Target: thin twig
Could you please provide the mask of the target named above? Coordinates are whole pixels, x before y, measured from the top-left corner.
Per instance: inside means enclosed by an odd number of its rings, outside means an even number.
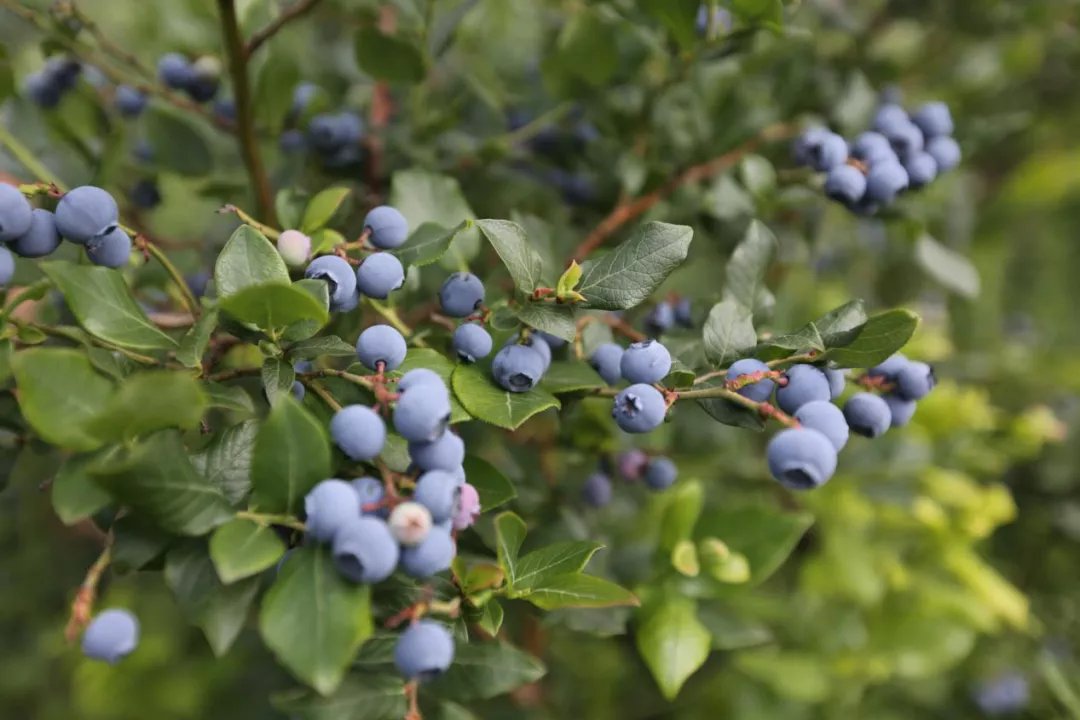
[[[341,411],[342,405],[319,383],[302,377],[300,379],[304,386],[310,389],[318,395],[330,408],[336,412]]]
[[[234,205],[230,204],[226,204],[217,211],[220,214],[235,214],[244,223],[254,228],[270,239],[276,239],[280,236],[281,232],[275,228],[260,222],[246,212]]]
[[[88,570],[77,592],[71,608],[71,614],[65,630],[65,638],[69,643],[74,641],[90,619],[97,593],[97,588],[102,575],[111,561],[111,556],[114,537],[111,531],[106,537],[104,548],[98,557]]]
[[[302,531],[306,529],[305,524],[293,516],[282,514],[267,514],[250,511],[238,511],[235,516],[238,519],[243,519],[250,520],[265,527],[272,525],[276,525]]]
[[[118,61],[125,64],[149,82],[156,82],[156,73],[141,63],[136,56],[110,40],[101,29],[99,25],[76,5],[73,1],[69,6],[73,17],[81,23],[83,29],[89,33],[103,51]]]
[[[0,145],[6,148],[14,158],[36,177],[43,182],[58,186],[63,183],[24,145],[0,122]]]
[[[268,25],[252,34],[244,49],[245,57],[249,58],[255,51],[292,21],[300,18],[314,8],[321,0],[299,0],[284,10],[272,21]]]
[[[144,235],[139,234],[136,238],[137,246],[144,249],[162,265],[180,292],[181,300],[188,312],[194,317],[198,317],[201,309],[190,288],[180,272],[163,251]]]

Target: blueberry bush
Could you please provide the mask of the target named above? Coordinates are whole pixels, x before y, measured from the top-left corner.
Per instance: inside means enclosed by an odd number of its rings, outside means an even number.
[[[772,0],[551,0],[187,0],[118,13],[115,2],[0,0],[0,445],[13,598],[0,600],[0,624],[12,637],[0,660],[0,700],[23,717],[273,717],[354,720],[493,717],[878,718],[1003,715],[1080,718],[1080,691],[1069,643],[1075,632],[1075,558],[1054,543],[1080,538],[1075,481],[1060,447],[1075,411],[1075,330],[1039,337],[1072,309],[1061,304],[1079,262],[1019,220],[1036,211],[1060,231],[1076,196],[1075,148],[1060,161],[1024,144],[1034,108],[1077,109],[1050,88],[1077,76],[1076,6],[995,2],[984,18],[959,2],[936,9]],[[1055,119],[1041,127],[1045,145],[1068,135]],[[48,692],[39,674],[63,677],[63,692]],[[1014,249],[1009,233],[1027,233],[1034,247]]]

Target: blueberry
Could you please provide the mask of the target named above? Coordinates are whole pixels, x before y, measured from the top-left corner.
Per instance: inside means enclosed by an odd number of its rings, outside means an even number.
[[[279,136],[278,143],[279,148],[283,153],[290,154],[299,153],[306,149],[307,140],[303,132],[297,129],[290,129],[285,131]]]
[[[655,335],[659,335],[670,328],[676,322],[674,306],[669,302],[663,301],[656,304],[650,311],[646,317],[644,323],[649,332]]]
[[[196,297],[202,297],[205,293],[210,280],[210,273],[201,270],[185,276],[185,281],[192,293]]]
[[[871,377],[878,377],[883,378],[889,381],[893,381],[900,370],[910,362],[903,354],[896,353],[881,363],[871,368],[867,371],[867,375]]]
[[[847,160],[848,152],[847,142],[839,134],[827,132],[807,148],[807,158],[810,166],[816,170],[826,172],[842,164]]]
[[[515,343],[528,348],[540,355],[543,363],[542,373],[546,373],[552,361],[552,353],[551,346],[546,342],[538,338],[532,332],[526,337],[511,338],[504,346],[505,347]]]
[[[361,405],[348,405],[337,411],[330,423],[330,431],[335,444],[350,458],[355,461],[371,461],[382,452],[386,437],[386,429],[382,418],[371,408]]]
[[[370,230],[369,241],[376,247],[384,249],[391,249],[399,247],[408,239],[408,223],[405,217],[394,207],[384,205],[373,208],[364,218],[364,227]]]
[[[908,115],[900,105],[890,103],[881,105],[877,110],[873,119],[872,126],[874,130],[880,133],[885,134],[894,129],[910,122]]]
[[[835,471],[837,462],[837,453],[831,441],[823,434],[816,430],[808,428],[790,428],[782,431],[773,437],[767,447],[767,459],[770,472],[776,480],[786,487],[796,490],[804,490],[816,488],[828,481]]]
[[[24,90],[26,94],[34,104],[44,109],[53,109],[60,103],[63,91],[49,74],[42,71],[27,75],[24,84]]]
[[[412,546],[420,544],[427,536],[433,525],[433,519],[428,509],[417,502],[405,502],[398,505],[391,511],[387,522],[395,539],[403,546]]]
[[[391,326],[383,324],[378,324],[369,327],[360,334],[356,344],[357,355],[361,363],[372,370],[378,370],[378,363],[384,363],[383,369],[388,371],[396,369],[404,361],[407,351],[407,346],[405,340],[399,331]]]
[[[43,71],[52,78],[54,82],[61,91],[71,90],[75,86],[82,69],[80,61],[71,57],[55,56],[48,59]]]
[[[838,453],[845,446],[849,436],[849,429],[843,413],[838,407],[827,401],[817,400],[805,404],[797,410],[794,416],[802,426],[819,431],[828,438]]]
[[[216,58],[209,56],[202,56],[191,64],[191,73],[187,85],[183,88],[192,100],[201,103],[211,100],[216,94],[220,85],[220,63]]]
[[[361,514],[377,514],[381,508],[373,507],[380,504],[385,494],[385,488],[383,482],[376,478],[368,476],[364,476],[351,481],[351,485],[356,492],[359,499]]]
[[[276,242],[277,248],[279,253],[287,265],[294,267],[302,266],[306,263],[310,255],[312,246],[311,238],[298,230],[288,229],[280,234]]]
[[[0,244],[0,287],[4,287],[8,285],[14,277],[15,269],[15,259],[11,252],[5,247]]]
[[[393,291],[399,288],[404,284],[405,274],[403,266],[396,256],[385,252],[377,252],[366,257],[356,271],[358,292],[373,298],[384,299]]]
[[[352,113],[343,112],[334,114],[321,114],[312,118],[308,126],[308,140],[314,148],[324,153],[333,153],[344,147],[353,146],[360,141],[363,131],[363,125],[359,117]]]
[[[732,17],[731,13],[728,9],[721,7],[713,7],[713,16],[714,26],[721,29],[724,32],[730,32],[732,25]],[[709,24],[708,5],[703,3],[699,6],[695,24],[695,28],[699,36],[703,36],[707,33]]]
[[[145,93],[134,87],[127,85],[120,85],[115,88],[114,103],[120,115],[126,118],[133,118],[139,116],[143,111],[148,103],[148,99]]]
[[[409,576],[417,579],[426,578],[449,568],[456,553],[456,547],[448,529],[442,526],[436,525],[431,530],[423,542],[416,546],[404,548],[401,553],[400,561],[401,569]]]
[[[312,83],[303,82],[299,84],[294,88],[292,102],[289,111],[289,118],[293,121],[304,112],[310,103],[315,97],[318,92],[318,87]]]
[[[138,208],[149,210],[158,206],[162,199],[160,192],[156,183],[152,179],[144,178],[137,181],[132,187],[128,194],[130,201]]]
[[[494,378],[501,387],[510,392],[525,392],[532,389],[540,380],[544,372],[544,363],[543,358],[535,349],[522,345],[512,344],[504,347],[497,353],[492,363],[491,369]]]
[[[431,513],[433,519],[437,524],[452,518],[458,508],[460,493],[460,488],[454,476],[447,471],[439,470],[428,470],[417,479],[414,493],[413,500],[425,506]]]
[[[160,58],[157,65],[158,76],[165,85],[176,90],[186,89],[192,82],[194,74],[191,64],[186,57],[178,53],[167,53]]]
[[[651,489],[655,491],[661,491],[670,487],[676,481],[678,474],[678,470],[676,465],[670,458],[664,457],[657,457],[650,460],[645,470],[644,479],[646,485]]]
[[[883,132],[899,158],[905,161],[923,150],[925,141],[921,131],[917,126],[910,122],[896,124]]]
[[[323,542],[330,542],[339,530],[352,520],[360,517],[360,500],[355,488],[349,483],[339,479],[328,479],[317,483],[306,496],[304,502],[307,533],[316,540]]]
[[[567,341],[561,338],[546,332],[537,330],[533,330],[533,334],[546,343],[551,351],[553,352],[567,346]]]
[[[399,546],[388,526],[383,520],[370,516],[361,516],[351,520],[337,531],[332,540],[332,553],[335,566],[343,576],[356,583],[376,583],[389,577],[393,572],[399,560],[400,554]]]
[[[725,380],[731,382],[742,376],[757,373],[770,372],[769,366],[760,360],[750,358],[746,358],[735,362],[731,365],[725,375]],[[737,391],[740,395],[756,402],[767,402],[774,391],[775,383],[772,379],[763,379],[752,384],[744,386]]]
[[[451,410],[448,393],[430,392],[431,385],[421,385],[422,391],[403,393],[396,402],[393,414],[394,428],[407,440],[413,442],[430,442],[440,438],[449,423]]]
[[[912,115],[911,119],[920,129],[927,138],[952,135],[954,131],[954,125],[948,105],[939,101],[925,103]]]
[[[298,401],[302,401],[306,394],[306,390],[302,382],[298,381],[294,381],[291,390],[293,397]]]
[[[398,381],[397,386],[398,392],[403,392],[412,387],[431,384],[441,387],[445,391],[446,390],[445,383],[440,375],[434,371],[427,368],[417,368],[406,372]]]
[[[869,131],[860,134],[851,145],[850,152],[851,156],[866,163],[873,163],[888,159],[897,160],[895,153],[886,137],[879,132]]]
[[[610,385],[617,384],[621,378],[621,359],[624,352],[622,347],[614,343],[604,343],[596,348],[589,360],[590,365],[595,369],[604,381]]]
[[[842,394],[846,386],[846,376],[845,371],[836,369],[826,368],[821,369],[824,373],[828,382],[830,390],[830,399],[835,400]]]
[[[822,371],[816,367],[804,364],[797,364],[787,369],[785,373],[787,380],[787,384],[777,390],[776,395],[777,402],[783,411],[789,414],[793,414],[804,404],[817,400],[823,400],[828,401],[831,397],[829,382]]]
[[[646,340],[631,344],[622,354],[620,362],[620,371],[623,378],[631,383],[641,383],[650,384],[660,382],[670,371],[672,363],[670,353],[660,342],[652,340]]]
[[[889,393],[882,396],[889,409],[890,415],[890,427],[901,427],[908,424],[916,411],[917,405],[917,401],[905,399],[893,393]]]
[[[481,325],[473,323],[466,323],[459,326],[454,332],[452,342],[454,351],[462,362],[471,363],[490,354],[493,346],[493,341],[490,335]]]
[[[359,291],[354,289],[352,293],[342,302],[339,304],[332,304],[330,309],[336,312],[343,313],[347,313],[356,309],[359,305],[361,298]]]
[[[473,525],[481,512],[481,507],[479,495],[475,487],[467,483],[460,485],[460,495],[457,510],[452,519],[452,527],[456,530],[464,530]]]
[[[682,327],[687,328],[694,328],[691,300],[688,298],[682,298],[675,304],[675,322]]]
[[[616,466],[620,475],[627,480],[637,480],[641,478],[649,461],[649,457],[644,451],[635,448],[619,454],[616,459]]]
[[[660,425],[665,418],[667,407],[662,394],[654,386],[643,384],[634,384],[618,393],[614,400],[612,415],[621,429],[630,433],[642,433],[651,431]]]
[[[86,244],[87,255],[94,264],[112,268],[119,268],[128,264],[133,243],[125,231],[117,227],[105,234],[91,238]]]
[[[904,167],[908,174],[910,187],[914,189],[922,187],[933,181],[937,173],[937,166],[936,162],[930,154],[926,152],[918,152],[913,155],[905,162]]]
[[[82,653],[90,658],[114,664],[135,650],[139,642],[140,628],[137,618],[129,611],[122,609],[107,609],[96,615],[86,628],[82,638]]]
[[[235,101],[230,98],[220,98],[215,100],[212,107],[214,116],[220,121],[227,123],[232,123],[236,121],[236,108]]]
[[[861,392],[854,395],[846,402],[843,412],[851,431],[869,438],[875,438],[887,431],[891,423],[891,415],[888,404],[879,396],[868,392]]]
[[[945,136],[940,136],[931,139],[927,144],[926,152],[933,157],[937,165],[938,174],[942,174],[953,169],[959,164],[961,157],[961,151],[959,146],[953,138]]]
[[[822,127],[811,127],[796,138],[793,144],[793,154],[795,162],[800,165],[809,165],[811,161],[810,156],[811,151],[819,146],[823,139],[830,131]]]
[[[444,313],[452,317],[466,317],[481,308],[485,298],[485,290],[482,281],[472,273],[459,272],[451,275],[445,280],[439,292],[439,300]]]
[[[0,182],[0,242],[9,242],[29,232],[33,223],[35,211],[20,190],[15,186]]]
[[[867,182],[866,176],[859,170],[853,166],[844,164],[836,167],[829,171],[825,181],[824,190],[827,197],[846,204],[852,204],[858,202],[866,192]]]
[[[155,158],[155,153],[154,149],[146,139],[141,138],[137,140],[132,148],[132,156],[141,163],[149,164],[153,162]]]
[[[430,442],[415,442],[409,443],[408,450],[411,460],[422,470],[438,470],[451,471],[462,465],[465,455],[465,446],[463,440],[457,435],[451,432],[445,432],[437,439]]]
[[[356,292],[356,275],[348,262],[344,259],[335,255],[326,255],[315,258],[304,271],[304,277],[325,280],[328,284],[331,309],[337,311],[347,305]]]
[[[608,476],[601,472],[596,472],[589,476],[585,482],[582,489],[582,498],[586,504],[598,508],[609,504],[612,498],[612,484]]]
[[[932,367],[925,362],[909,362],[899,369],[895,376],[896,392],[900,397],[910,400],[919,400],[926,396],[933,388],[936,381]]]
[[[900,192],[908,187],[909,179],[906,171],[899,162],[886,161],[872,166],[867,175],[865,199],[871,203],[880,204],[890,204]]]
[[[1021,673],[1010,671],[986,681],[979,683],[974,690],[973,699],[983,713],[992,716],[1008,715],[1019,713],[1026,709],[1030,702],[1030,689],[1028,681]]]
[[[62,236],[73,242],[85,244],[92,238],[108,234],[116,228],[119,219],[117,204],[111,195],[103,189],[92,186],[80,186],[64,194],[56,207],[55,216],[56,227]]]
[[[427,681],[435,679],[448,669],[454,659],[454,642],[450,633],[443,625],[427,620],[422,620],[409,626],[398,640],[394,652],[394,662],[399,672],[407,678]]]

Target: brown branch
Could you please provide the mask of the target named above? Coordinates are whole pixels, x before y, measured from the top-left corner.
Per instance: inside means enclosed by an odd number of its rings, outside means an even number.
[[[673,194],[679,187],[712,177],[732,167],[746,155],[754,151],[763,143],[785,139],[794,135],[798,128],[786,123],[777,123],[766,127],[756,135],[737,147],[708,161],[688,168],[652,192],[617,206],[603,219],[576,249],[573,258],[580,262],[625,224],[639,217],[661,201]]]
[[[268,25],[252,34],[244,49],[245,58],[250,57],[255,51],[292,21],[300,18],[314,8],[321,0],[299,0],[282,12],[272,21]]]

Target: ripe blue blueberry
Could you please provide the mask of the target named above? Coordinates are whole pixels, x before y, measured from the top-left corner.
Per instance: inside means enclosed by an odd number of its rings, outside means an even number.
[[[44,109],[53,109],[60,103],[63,91],[56,83],[53,77],[42,70],[28,75],[24,82],[24,91],[34,104]]]
[[[829,131],[822,127],[810,127],[795,139],[792,148],[794,161],[800,165],[810,165],[810,152],[811,148],[817,147]]]
[[[681,298],[675,305],[675,322],[682,327],[687,328],[694,328],[691,300],[688,298]]]
[[[620,362],[620,371],[623,378],[631,383],[643,383],[650,384],[660,382],[670,371],[672,362],[669,351],[660,342],[652,340],[646,340],[631,344],[623,353]]]
[[[379,508],[373,507],[381,502],[385,493],[385,488],[383,482],[376,478],[368,476],[362,476],[351,481],[351,485],[356,492],[360,503],[359,507],[363,514],[378,514]]]
[[[953,169],[959,164],[961,157],[961,149],[954,138],[946,136],[940,136],[931,139],[926,146],[926,152],[933,157],[937,165],[938,174],[942,174]]]
[[[770,371],[769,366],[760,360],[750,358],[746,358],[735,362],[731,365],[725,375],[726,381],[731,382],[744,375]],[[767,402],[773,392],[775,385],[774,380],[764,379],[741,388],[737,392],[741,395],[756,402]]]
[[[360,516],[349,521],[336,532],[332,541],[332,556],[339,573],[348,579],[358,583],[374,583],[382,581],[391,575],[398,563],[400,556],[399,544],[393,536],[387,524],[383,520],[370,516]]]
[[[456,553],[456,547],[447,527],[440,525],[435,525],[419,545],[403,548],[400,558],[400,567],[408,576],[419,579],[426,578],[449,568]]]
[[[954,134],[954,126],[950,111],[947,104],[939,101],[925,103],[912,115],[911,119],[921,130],[927,138]]]
[[[653,306],[645,319],[645,324],[650,333],[658,335],[669,329],[675,322],[675,308],[670,302],[662,301]]]
[[[1030,702],[1030,689],[1027,677],[1015,671],[1010,671],[979,683],[973,691],[973,699],[983,713],[988,716],[996,716],[1011,715],[1019,713],[1026,709]]]
[[[618,455],[616,459],[616,466],[620,475],[627,480],[637,480],[641,478],[649,459],[648,455],[643,451],[637,448],[633,448]]]
[[[387,522],[394,537],[402,546],[414,546],[420,544],[427,536],[433,525],[433,519],[427,508],[417,502],[403,502],[395,507],[390,513]]]
[[[895,376],[896,392],[900,397],[910,400],[919,400],[926,396],[933,388],[936,381],[932,367],[928,364],[923,362],[909,362],[899,369]]]
[[[435,385],[441,388],[445,394],[446,390],[445,383],[440,375],[434,371],[427,368],[417,368],[406,372],[398,381],[397,386],[398,392],[404,392],[413,387],[417,387],[423,385]]]
[[[859,134],[852,144],[850,152],[851,156],[866,163],[871,164],[885,160],[896,160],[896,154],[886,137],[879,132],[869,131]]]
[[[312,118],[308,126],[308,140],[315,149],[324,153],[332,153],[349,146],[355,146],[359,141],[363,133],[363,125],[359,117],[352,113],[343,112],[334,114],[320,114]]]
[[[176,90],[183,90],[189,86],[194,76],[194,72],[188,59],[180,53],[173,52],[163,55],[159,60],[157,66],[158,76],[165,85]]]
[[[914,400],[905,399],[893,393],[889,393],[882,396],[889,409],[890,415],[890,427],[901,427],[907,425],[913,417],[917,407],[917,402]]]
[[[348,262],[344,259],[335,255],[324,255],[314,259],[307,267],[304,274],[306,278],[320,279],[327,282],[330,300],[330,310],[339,311],[346,307],[357,292],[356,285],[356,275]]]
[[[298,401],[302,401],[306,394],[306,390],[303,384],[299,381],[294,381],[291,390],[293,397]]]
[[[316,484],[306,496],[304,502],[307,533],[313,538],[322,542],[329,542],[342,527],[360,516],[360,500],[355,488],[349,483],[339,479],[327,479]]]
[[[148,99],[145,93],[138,89],[128,85],[119,85],[116,89],[114,97],[114,103],[120,115],[126,118],[134,118],[141,114],[147,105]]]
[[[431,513],[433,520],[438,524],[452,518],[457,509],[460,495],[460,487],[454,476],[447,471],[439,470],[428,470],[417,479],[413,500],[426,507]]]
[[[854,395],[845,403],[844,414],[851,431],[869,438],[875,438],[887,431],[891,424],[891,413],[888,405],[880,396],[866,392],[861,392]]]
[[[676,465],[670,458],[664,457],[657,457],[650,460],[645,469],[644,480],[646,485],[651,489],[655,491],[661,491],[670,487],[676,481],[678,474],[678,470]]]
[[[642,433],[651,431],[663,422],[667,409],[663,396],[656,388],[645,384],[634,384],[620,391],[615,397],[612,412],[612,416],[621,429],[629,433]]]
[[[923,150],[925,143],[921,130],[911,122],[907,122],[894,125],[883,131],[897,155],[900,159],[905,161],[917,153]]]
[[[907,113],[900,105],[893,103],[887,103],[878,107],[872,122],[872,126],[874,130],[885,135],[890,131],[909,123],[910,119]]]
[[[898,372],[910,362],[902,353],[896,353],[884,361],[875,366],[868,369],[867,375],[871,377],[879,377],[890,381],[894,380]]]
[[[612,484],[608,476],[601,472],[596,472],[589,476],[582,487],[582,498],[585,503],[593,507],[602,507],[610,503],[612,496]]]
[[[4,246],[0,246],[0,287],[6,286],[10,283],[14,276],[15,268],[15,262],[14,257],[10,251]]]
[[[283,153],[290,154],[299,153],[306,149],[307,143],[307,139],[303,132],[297,129],[290,129],[282,132],[278,140],[278,147]]]
[[[361,363],[372,370],[378,370],[379,362],[384,364],[383,370],[394,370],[404,361],[407,351],[407,345],[401,333],[390,325],[378,324],[369,327],[362,332],[358,338],[356,345],[357,354]]]
[[[464,323],[455,330],[452,341],[453,349],[461,361],[471,363],[490,354],[493,346],[493,341],[490,335],[481,325],[473,323]]]
[[[404,244],[408,236],[408,223],[405,217],[394,207],[383,205],[372,209],[364,218],[364,227],[370,230],[369,241],[376,247],[384,249],[391,249],[399,247]]]
[[[50,76],[61,91],[69,90],[74,87],[82,70],[82,65],[77,59],[65,56],[55,56],[48,59],[43,70],[46,74]]]
[[[100,188],[92,186],[80,186],[64,194],[56,207],[55,216],[56,227],[62,236],[73,242],[86,244],[91,238],[107,234],[116,228],[119,216],[116,202],[108,192]]]
[[[473,525],[481,512],[481,506],[478,492],[475,487],[467,483],[460,485],[460,493],[457,511],[452,519],[452,527],[456,530],[464,530]]]
[[[421,470],[443,470],[449,472],[462,465],[465,455],[465,446],[463,440],[453,432],[445,432],[437,439],[430,442],[409,442],[408,451],[411,459]]]
[[[312,83],[304,82],[299,84],[294,88],[292,100],[288,116],[290,122],[294,122],[307,108],[318,92],[318,87]]]
[[[282,232],[277,239],[276,243],[278,251],[285,263],[291,267],[296,267],[304,265],[310,256],[312,245],[311,237],[297,230],[289,229]]]
[[[356,309],[359,305],[361,298],[358,290],[354,289],[352,293],[342,302],[338,304],[331,303],[330,310],[341,313],[347,313]]]
[[[139,208],[149,210],[154,208],[161,203],[162,197],[159,189],[157,185],[152,179],[146,178],[142,178],[134,184],[128,194],[128,196],[132,203]]]
[[[849,429],[843,413],[838,407],[827,401],[817,400],[805,404],[797,410],[794,416],[802,426],[819,431],[828,438],[838,453],[845,446],[849,436]]]
[[[119,268],[128,264],[132,247],[131,239],[126,232],[118,227],[114,227],[111,231],[103,235],[96,236],[89,239],[86,244],[87,257],[95,264],[112,268]]]
[[[890,204],[899,193],[908,187],[909,179],[906,170],[899,162],[885,161],[872,166],[867,175],[865,199],[870,203],[881,204]]]
[[[805,427],[786,429],[774,436],[767,446],[767,460],[770,472],[776,480],[789,489],[798,490],[806,490],[818,487],[828,481],[835,471],[837,463],[837,453],[831,441],[819,431]]]
[[[393,291],[399,288],[404,284],[405,274],[403,266],[396,256],[385,252],[377,252],[366,257],[356,271],[358,292],[373,298],[384,299]]]
[[[936,162],[930,154],[926,152],[918,152],[911,156],[904,164],[905,169],[908,174],[910,187],[914,189],[922,187],[933,181],[937,173],[937,166]]]
[[[846,385],[846,376],[845,371],[831,368],[822,368],[828,382],[830,390],[830,399],[835,400],[843,393]]]
[[[481,280],[473,274],[464,272],[459,272],[451,275],[446,279],[439,291],[440,304],[444,313],[452,317],[466,317],[479,309],[483,304],[485,297],[485,289]]]
[[[195,101],[201,103],[211,100],[216,94],[220,85],[221,64],[217,59],[211,56],[201,56],[191,64],[191,73],[187,85],[182,89]]]
[[[844,163],[848,156],[848,148],[847,143],[839,134],[827,132],[807,148],[807,158],[810,166],[816,170],[826,172]]]
[[[535,350],[524,345],[511,344],[502,348],[496,355],[492,363],[491,369],[494,378],[501,387],[510,392],[525,392],[532,389],[541,379],[545,369],[543,356]]]
[[[45,256],[53,252],[60,245],[61,237],[56,229],[53,213],[43,209],[34,209],[32,215],[32,220],[28,229],[22,234],[9,243],[9,247],[19,256],[32,258]]]
[[[236,108],[235,101],[230,98],[219,98],[213,102],[212,108],[214,116],[219,120],[227,124],[235,122],[236,118]]]
[[[463,466],[458,466],[448,472],[453,476],[459,487],[463,487],[466,483],[466,475]]]
[[[843,164],[831,169],[826,178],[824,189],[825,194],[830,198],[846,204],[852,204],[858,202],[865,195],[867,184],[866,176],[854,166]]]
[[[386,429],[382,418],[371,408],[361,405],[349,405],[336,412],[330,423],[330,431],[335,444],[350,458],[355,461],[365,461],[375,459],[382,451],[386,437]]]
[[[527,337],[513,336],[505,343],[504,348],[513,344],[517,344],[534,351],[541,357],[543,365],[542,369],[542,373],[546,373],[552,361],[552,351],[551,347],[548,343],[537,337],[535,333],[530,332]]]
[[[140,629],[138,621],[132,613],[126,610],[113,608],[100,612],[88,625],[82,637],[82,653],[90,658],[114,664],[135,650],[139,642]]]
[[[422,620],[409,626],[397,641],[394,653],[394,661],[399,672],[406,678],[419,680],[423,682],[435,679],[448,669],[454,659],[454,642],[452,636],[445,626],[429,620]]]
[[[546,343],[551,351],[553,352],[567,346],[567,341],[564,339],[543,331],[538,330],[534,330],[533,334]]]
[[[596,348],[589,360],[590,365],[595,369],[604,381],[610,385],[617,384],[622,377],[621,372],[621,359],[624,352],[623,348],[615,343],[604,343]]]
[[[437,386],[421,384],[415,389],[403,393],[398,399],[394,408],[393,421],[395,429],[407,440],[413,442],[430,442],[440,438],[449,423],[451,412],[449,396],[447,392],[431,392]]]
[[[811,365],[797,364],[787,369],[785,373],[787,380],[787,384],[777,390],[776,395],[777,402],[782,410],[789,414],[793,414],[802,406],[810,402],[820,400],[828,401],[831,396],[829,382],[821,370]]]

